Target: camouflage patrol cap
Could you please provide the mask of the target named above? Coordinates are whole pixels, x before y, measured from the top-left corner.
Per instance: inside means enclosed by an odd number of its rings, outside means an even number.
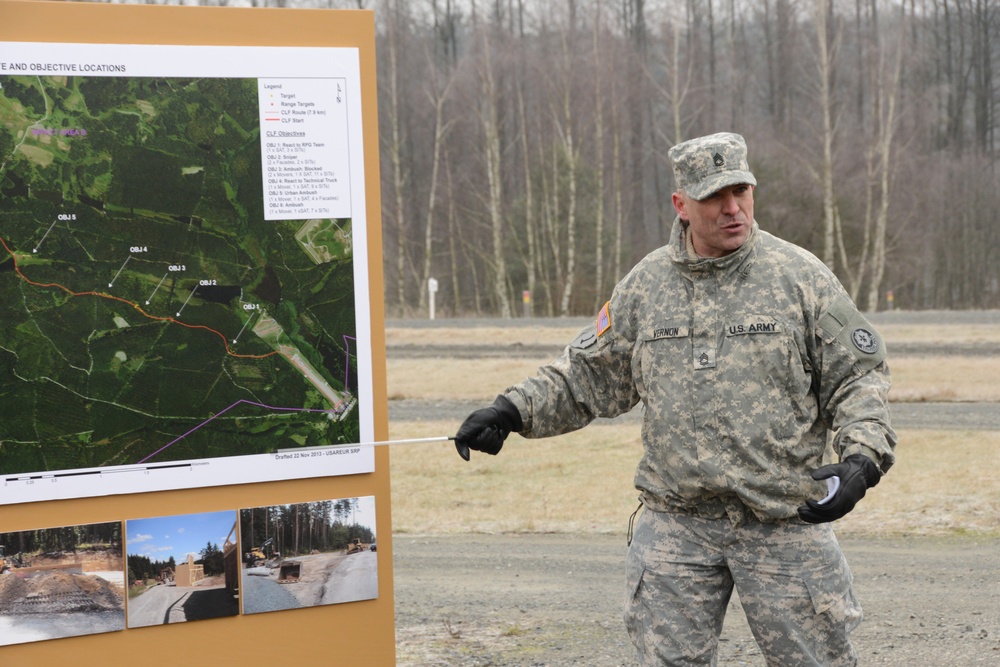
[[[729,185],[744,184],[756,185],[757,181],[749,169],[747,158],[747,147],[743,137],[733,133],[718,133],[689,140],[678,144],[670,149],[668,155],[671,161],[678,189],[682,189],[695,200],[701,200]]]

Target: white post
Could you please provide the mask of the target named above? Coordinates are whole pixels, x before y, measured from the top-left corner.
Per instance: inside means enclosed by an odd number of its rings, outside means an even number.
[[[435,320],[435,295],[438,289],[438,281],[432,277],[428,279],[429,303],[429,320]]]

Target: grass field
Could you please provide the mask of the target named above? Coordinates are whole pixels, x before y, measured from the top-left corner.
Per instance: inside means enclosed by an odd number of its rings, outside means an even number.
[[[513,434],[498,457],[474,454],[468,463],[459,458],[450,442],[392,448],[391,457],[393,529],[396,533],[525,532],[625,533],[628,517],[639,503],[631,480],[641,453],[639,426],[635,424],[592,425],[579,432],[550,439],[528,441]],[[1000,535],[1000,432],[911,430],[900,432],[896,466],[848,517],[837,524],[841,535]],[[442,359],[388,359],[388,394],[390,399],[491,400],[499,390],[531,374],[548,359],[491,358],[462,360],[447,358],[447,346],[521,343],[562,345],[576,334],[575,329],[478,329],[388,330],[389,344],[441,345]],[[1000,357],[898,357],[889,357],[894,381],[891,397],[894,401],[1000,401]],[[1000,342],[1000,327],[938,325],[932,327],[882,327],[890,349],[895,341],[934,342]],[[450,422],[390,422],[390,438],[412,438],[454,433],[459,424]]]

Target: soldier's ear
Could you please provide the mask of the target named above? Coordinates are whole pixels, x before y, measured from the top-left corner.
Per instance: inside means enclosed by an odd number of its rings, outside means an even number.
[[[674,192],[672,195],[672,201],[674,208],[681,220],[687,221],[687,215],[686,211],[687,201],[685,196],[680,192]]]

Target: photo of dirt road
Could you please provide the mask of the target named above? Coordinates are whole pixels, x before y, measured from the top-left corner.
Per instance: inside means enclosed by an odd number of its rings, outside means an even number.
[[[221,512],[131,520],[126,522],[129,582],[128,627],[134,628],[239,615],[237,566],[238,550],[236,543],[236,512],[231,510]]]
[[[120,522],[107,523],[0,534],[0,646],[124,630],[125,626],[125,575],[123,566]]]
[[[243,613],[250,614],[378,598],[377,554],[374,496],[247,509],[240,511],[241,542],[244,546],[241,580]]]

